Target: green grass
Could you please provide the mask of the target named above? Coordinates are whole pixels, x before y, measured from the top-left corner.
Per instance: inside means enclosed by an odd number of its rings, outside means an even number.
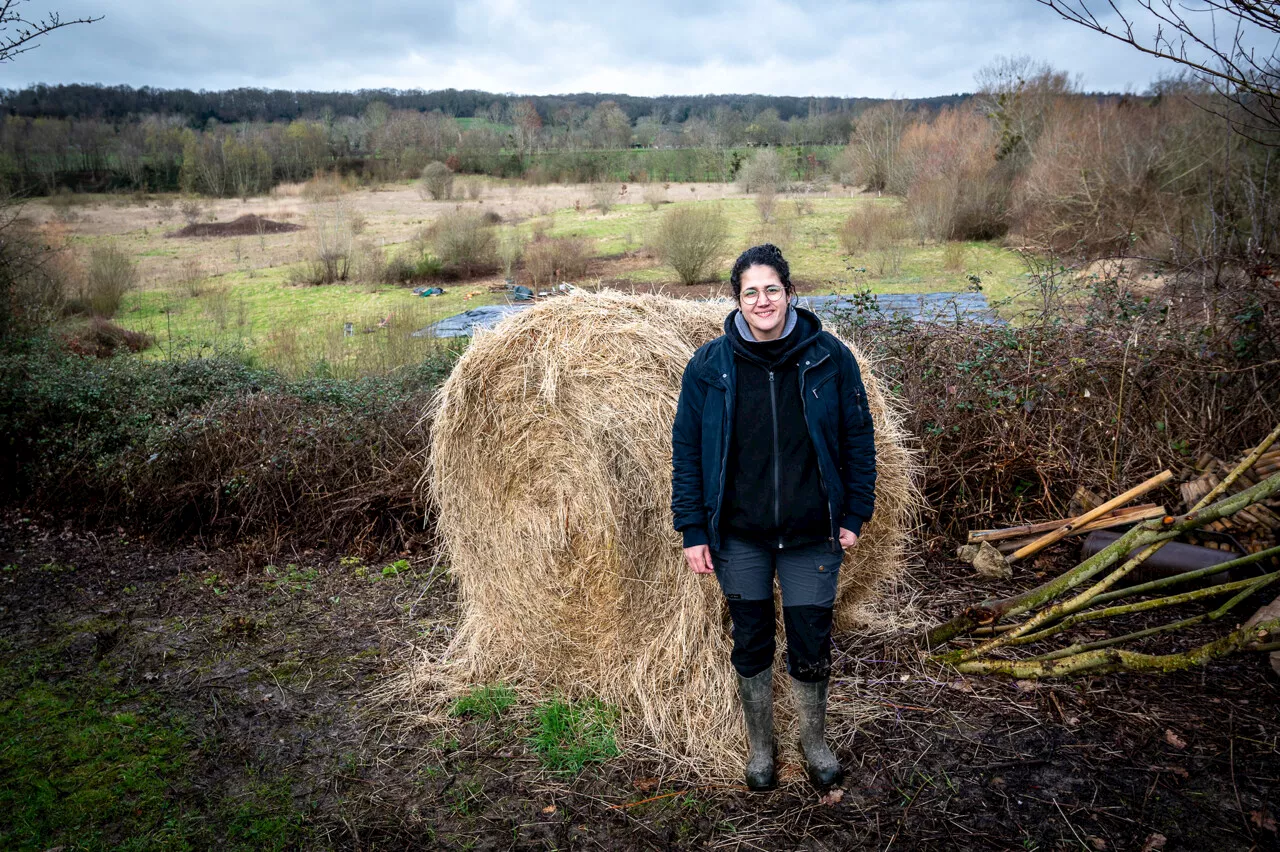
[[[337,284],[321,286],[293,286],[287,283],[288,268],[277,267],[249,274],[238,272],[210,279],[200,295],[192,297],[175,288],[140,290],[127,295],[116,321],[125,327],[152,334],[157,344],[143,354],[150,358],[204,357],[217,353],[240,352],[254,362],[278,368],[290,375],[322,372],[339,377],[376,373],[421,360],[443,346],[437,339],[409,337],[411,333],[437,320],[478,305],[494,303],[496,295],[468,285],[444,285],[445,294],[426,298],[415,296],[408,287]],[[352,323],[352,336],[346,336],[345,323]]]
[[[501,684],[491,684],[476,687],[468,694],[459,698],[454,702],[449,711],[451,716],[473,716],[490,721],[495,720],[516,701],[516,693],[510,688]]]
[[[213,790],[208,785],[210,767],[201,760],[207,743],[198,742],[182,718],[167,711],[159,698],[123,685],[101,664],[84,671],[64,669],[65,645],[60,641],[14,654],[10,643],[0,642],[5,655],[0,666],[0,850],[124,850],[128,852],[206,849],[249,850],[301,848],[307,840],[309,807],[295,802],[292,779],[287,776],[265,777],[248,766],[229,790]],[[95,621],[78,622],[66,641],[109,626]]]
[[[413,295],[408,287],[346,283],[321,286],[291,286],[291,266],[278,266],[230,273],[206,280],[199,296],[190,296],[179,286],[146,288],[127,295],[117,320],[122,326],[152,334],[157,344],[143,354],[143,358],[200,357],[220,353],[240,353],[247,361],[280,369],[289,376],[316,374],[344,377],[380,373],[424,359],[442,346],[438,340],[410,337],[410,332],[474,306],[501,302],[503,297],[475,284],[444,284],[446,294],[425,299]],[[942,245],[908,240],[902,244],[901,265],[895,270],[880,270],[876,255],[844,256],[835,235],[846,217],[867,205],[896,206],[902,201],[892,198],[809,197],[812,212],[802,214],[791,197],[778,197],[774,224],[762,225],[753,199],[681,201],[688,188],[674,183],[667,194],[672,202],[654,210],[647,204],[621,204],[604,216],[593,210],[560,209],[549,216],[551,237],[583,237],[595,257],[612,256],[643,247],[661,217],[678,205],[719,204],[729,220],[731,238],[716,277],[726,283],[732,258],[748,246],[767,241],[781,245],[789,260],[794,278],[811,285],[815,292],[919,293],[968,291],[976,281],[993,303],[1015,298],[1026,286],[1026,271],[1020,256],[993,243],[967,242],[961,267],[947,270]],[[619,272],[622,281],[670,285],[669,293],[681,289],[673,272],[655,262],[652,266]],[[533,220],[516,226],[527,237],[533,232]],[[345,324],[352,323],[353,335],[345,336]]]
[[[616,254],[643,246],[661,216],[678,205],[719,204],[730,223],[730,242],[717,279],[727,283],[731,258],[752,245],[767,241],[779,244],[789,261],[793,278],[818,285],[820,291],[845,292],[866,288],[876,293],[964,292],[971,287],[970,275],[979,277],[983,289],[992,301],[1015,296],[1024,286],[1026,269],[1018,255],[993,243],[967,242],[964,261],[960,270],[946,270],[942,244],[905,241],[900,269],[890,274],[878,275],[876,259],[871,253],[850,257],[844,255],[835,234],[846,217],[866,205],[899,205],[895,198],[812,198],[813,213],[799,216],[791,198],[778,198],[774,225],[762,225],[753,199],[729,199],[721,201],[678,201],[681,187],[674,186],[668,194],[675,203],[660,206],[656,212],[646,204],[619,205],[604,217],[594,211],[561,210],[554,213],[550,236],[573,236],[588,239],[597,257]],[[623,273],[620,278],[639,282],[668,283],[678,290],[679,284],[673,272],[662,265]]]
[[[549,771],[564,774],[578,774],[587,763],[602,762],[618,755],[615,732],[617,717],[616,710],[595,699],[570,702],[559,699],[553,699],[537,706],[533,712],[534,731],[528,742]]]
[[[189,849],[194,819],[170,798],[170,787],[182,778],[190,746],[182,729],[158,718],[149,708],[135,706],[126,695],[108,692],[86,694],[84,689],[67,689],[37,680],[16,690],[0,703],[0,811],[0,848],[38,850],[63,845],[86,849]]]

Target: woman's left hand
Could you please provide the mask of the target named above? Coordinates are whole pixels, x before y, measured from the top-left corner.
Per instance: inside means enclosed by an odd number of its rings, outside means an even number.
[[[857,544],[859,536],[847,529],[841,527],[839,531],[839,540],[841,547],[846,549],[854,547]]]

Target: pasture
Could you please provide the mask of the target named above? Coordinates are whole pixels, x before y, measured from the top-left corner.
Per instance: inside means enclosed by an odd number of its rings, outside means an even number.
[[[453,200],[435,201],[422,197],[417,183],[396,183],[317,196],[307,185],[283,185],[266,197],[188,201],[172,196],[101,196],[31,202],[23,212],[81,258],[96,246],[116,245],[137,263],[140,284],[125,296],[115,322],[155,338],[143,357],[188,357],[229,351],[297,376],[319,368],[342,376],[378,372],[422,357],[437,343],[407,336],[433,321],[477,305],[504,301],[504,275],[491,269],[464,280],[417,280],[401,286],[361,280],[358,269],[345,281],[316,287],[292,283],[298,269],[316,252],[319,233],[340,218],[352,241],[388,257],[415,241],[440,216],[461,209],[483,211],[522,244],[537,236],[580,238],[588,250],[586,273],[572,281],[584,289],[613,288],[699,298],[728,294],[728,269],[734,255],[751,244],[770,241],[785,249],[800,293],[912,293],[971,290],[979,286],[993,302],[1015,298],[1026,285],[1026,265],[1018,254],[995,243],[970,242],[945,245],[901,237],[891,249],[845,254],[837,235],[844,220],[861,209],[898,207],[901,200],[830,187],[822,191],[777,195],[765,223],[757,197],[727,184],[607,185],[608,211],[598,208],[599,187],[588,185],[533,185],[472,176],[458,181]],[[651,234],[662,216],[678,206],[718,205],[728,220],[731,237],[714,277],[704,284],[686,288],[649,248]],[[247,214],[304,227],[289,233],[246,232],[231,236],[174,237],[188,221],[227,223]],[[420,299],[411,286],[443,285],[445,294]],[[515,282],[528,283],[518,266]]]

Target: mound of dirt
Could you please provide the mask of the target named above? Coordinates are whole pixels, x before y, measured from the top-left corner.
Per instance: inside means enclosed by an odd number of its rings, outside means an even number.
[[[253,214],[246,214],[228,222],[197,223],[191,224],[167,236],[170,237],[207,237],[230,236],[255,236],[261,234],[271,234],[291,232],[304,229],[301,225],[273,221]]]

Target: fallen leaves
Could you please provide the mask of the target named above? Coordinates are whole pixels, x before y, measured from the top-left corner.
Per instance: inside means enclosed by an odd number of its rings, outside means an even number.
[[[1173,731],[1167,728],[1164,735],[1165,742],[1176,749],[1185,749],[1187,745],[1186,741]]]
[[[1167,839],[1164,835],[1157,832],[1148,835],[1141,848],[1141,852],[1157,852],[1165,847]]]
[[[827,806],[832,806],[838,804],[843,800],[846,791],[842,788],[834,788],[819,798],[819,804]]]

